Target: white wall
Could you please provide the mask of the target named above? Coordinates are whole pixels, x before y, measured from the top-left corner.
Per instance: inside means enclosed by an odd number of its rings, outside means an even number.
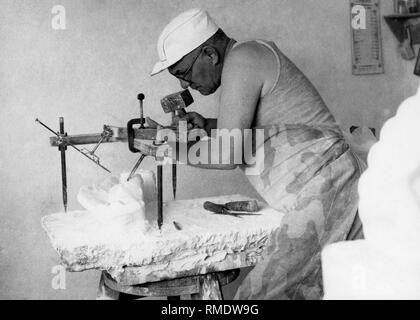
[[[162,113],[159,101],[162,96],[180,90],[177,82],[165,72],[151,79],[148,74],[157,58],[155,43],[161,30],[171,17],[184,10],[193,7],[206,7],[226,33],[239,40],[258,38],[273,40],[307,74],[344,127],[363,124],[378,128],[393,113],[404,98],[414,93],[419,83],[418,78],[411,74],[415,63],[403,61],[396,50],[397,43],[386,25],[382,26],[385,67],[386,72],[382,75],[356,77],[351,75],[349,9],[348,0],[232,0],[228,1],[178,0],[138,1],[76,0],[44,1],[1,0],[0,5],[0,147],[2,154],[0,160],[0,298],[47,299],[91,299],[95,297],[98,278],[98,271],[67,274],[67,289],[56,291],[51,288],[51,268],[58,263],[58,259],[40,225],[40,216],[62,210],[59,152],[48,144],[49,133],[33,121],[37,117],[54,128],[58,128],[58,116],[64,116],[69,134],[100,132],[103,124],[124,126],[129,118],[137,117],[138,104],[136,98],[137,93],[145,92],[145,113],[162,122],[168,122],[170,118]],[[240,172],[217,172],[181,167],[179,171],[178,198],[192,198],[210,195],[241,193],[256,196]],[[108,175],[71,149],[67,154],[68,168],[69,206],[70,210],[80,208],[75,196],[80,186],[100,181]],[[106,165],[116,174],[130,169],[138,157],[130,153],[125,143],[101,146],[98,151]],[[66,8],[67,30],[52,30],[51,25],[51,8],[58,3]],[[209,116],[216,116],[215,97],[204,98],[194,94],[196,104],[190,108]],[[168,171],[165,177],[166,195],[171,199],[171,178]],[[391,1],[382,1],[382,13],[390,13],[392,9]],[[143,167],[153,169],[153,162],[148,159]],[[227,291],[228,298],[235,289]]]

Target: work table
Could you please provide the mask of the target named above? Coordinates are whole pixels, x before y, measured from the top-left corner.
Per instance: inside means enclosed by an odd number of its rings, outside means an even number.
[[[178,200],[165,203],[163,208],[164,222],[161,231],[156,227],[156,202],[149,202],[146,207],[146,218],[150,225],[148,232],[142,233],[135,222],[126,224],[122,227],[113,228],[109,225],[100,221],[86,211],[76,211],[52,214],[42,218],[42,226],[47,233],[54,249],[58,252],[62,264],[70,271],[82,271],[92,269],[106,270],[118,282],[125,285],[144,283],[251,266],[255,265],[267,241],[269,235],[276,227],[280,226],[283,214],[260,203],[259,215],[244,216],[240,218],[208,212],[202,207],[205,200],[220,203],[250,199],[240,195],[234,195],[188,200]],[[175,229],[174,220],[182,229]]]

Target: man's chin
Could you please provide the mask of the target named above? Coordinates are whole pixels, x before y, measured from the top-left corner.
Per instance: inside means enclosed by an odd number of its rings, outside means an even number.
[[[197,90],[199,91],[201,95],[206,96],[210,95],[210,94],[214,93],[214,90],[201,88]]]

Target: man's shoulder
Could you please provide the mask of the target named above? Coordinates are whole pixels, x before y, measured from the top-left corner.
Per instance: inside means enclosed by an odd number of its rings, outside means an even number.
[[[273,42],[261,40],[249,40],[241,42],[235,43],[229,54],[227,58],[227,63],[240,63],[238,64],[251,63],[257,66],[264,62],[273,58],[273,52],[267,47],[270,46],[275,47],[275,44]]]
[[[238,42],[233,46],[232,51],[232,55],[241,56],[245,58],[249,57],[250,58],[259,56],[267,51],[267,44],[270,45],[275,46],[274,42],[262,40],[248,40],[246,41]]]

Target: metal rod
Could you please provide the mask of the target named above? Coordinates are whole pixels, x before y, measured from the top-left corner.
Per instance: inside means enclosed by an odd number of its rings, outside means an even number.
[[[67,145],[73,148],[80,153],[90,160],[103,169],[110,173],[112,172],[106,168],[96,161],[83,152],[72,144],[68,142]],[[60,134],[54,131],[43,123],[37,118],[35,121],[39,123],[47,129],[58,137],[60,138]]]
[[[131,171],[129,177],[128,175],[127,181],[129,181],[134,175],[140,165],[146,156],[145,154],[141,154],[141,156],[140,157]]]
[[[44,127],[48,130],[54,134],[59,137],[59,134],[58,133],[54,131],[46,125],[43,123],[37,118],[36,117],[35,121],[42,125]]]
[[[177,180],[177,166],[176,162],[172,164],[172,183],[173,195],[174,199],[176,198]],[[177,160],[172,160],[175,161]]]
[[[176,197],[177,179],[177,167],[176,156],[175,159],[172,159],[173,162],[172,167],[172,185],[173,193],[174,201]],[[175,123],[174,119],[176,115],[175,111],[173,111],[171,112],[172,118],[172,125],[176,127],[177,132],[179,132],[179,125],[175,124]],[[175,142],[175,153],[177,156],[177,145]]]
[[[158,164],[157,167],[157,194],[158,192],[157,199],[157,210],[158,218],[157,220],[159,229],[160,231],[162,224],[163,226],[163,197],[162,178],[162,164]]]
[[[97,149],[106,137],[103,134],[100,139],[93,149],[90,151],[90,155],[91,154],[93,155],[96,151]]]
[[[59,146],[59,148],[61,155],[61,163],[62,183],[62,193],[63,199],[64,211],[67,212],[67,188],[66,167],[66,156],[65,151],[66,153],[66,147],[62,145],[63,146]],[[65,134],[64,127],[64,118],[60,116],[59,120],[60,134],[63,135]]]
[[[140,128],[143,129],[144,127],[144,122],[145,122],[144,118],[144,114],[143,101],[145,97],[143,93],[139,93],[137,97],[139,101],[140,111],[140,120],[141,118]]]
[[[142,120],[142,124],[141,122],[140,128],[144,128],[144,124],[143,122],[144,116],[143,111],[144,113],[143,109],[144,111],[143,106],[143,100],[140,100],[140,117]]]

